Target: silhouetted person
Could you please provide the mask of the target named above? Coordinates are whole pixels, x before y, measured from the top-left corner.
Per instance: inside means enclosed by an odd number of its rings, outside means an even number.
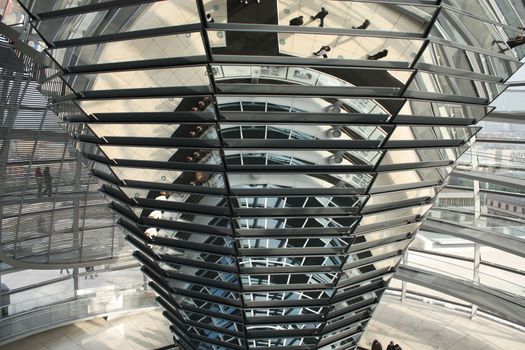
[[[65,268],[67,274],[69,274],[69,269]],[[65,269],[60,269],[60,274],[62,274],[62,271]]]
[[[398,345],[400,344],[395,344],[394,346],[394,350],[402,350],[402,348]]]
[[[42,195],[43,179],[43,175],[40,167],[37,167],[35,171],[35,179],[37,186],[37,196],[39,199]]]
[[[320,23],[319,25],[320,27],[324,27],[324,21],[325,17],[329,14],[324,7],[321,7],[321,11],[316,14],[315,16],[311,16],[311,18],[314,22],[316,19],[320,19]]]
[[[45,220],[43,216],[41,215],[39,215],[37,219],[37,232],[42,233],[46,232],[45,231]]]
[[[388,50],[386,49],[383,50],[373,55],[367,55],[367,59],[370,60],[378,60],[387,56],[388,54]]]
[[[317,56],[321,56],[325,58],[329,57],[327,55],[327,54],[330,50],[331,52],[331,47],[327,45],[325,45],[321,47],[317,52],[313,52],[313,54]]]
[[[521,35],[518,35],[517,37],[511,38],[505,42],[503,41],[493,40],[492,44],[503,44],[507,43],[508,47],[503,49],[500,49],[499,52],[502,53],[509,50],[509,48],[514,48],[518,46],[525,44],[525,36]]]
[[[299,16],[290,20],[289,25],[292,26],[300,26],[304,24],[303,16]]]
[[[87,266],[86,265],[85,270],[87,274],[88,272],[90,273],[85,275],[85,279],[87,279],[88,275],[91,279],[94,279],[94,275],[97,275],[94,273],[95,271],[93,266]]]
[[[367,19],[365,19],[365,20],[360,26],[356,27],[352,26],[353,29],[361,29],[363,30],[368,28],[370,24],[370,21]]]
[[[395,350],[395,346],[393,341],[390,341],[389,345],[387,346],[386,350]]]
[[[372,344],[371,350],[382,350],[382,346],[380,342],[376,339],[375,339]]]
[[[6,284],[2,282],[0,285],[0,291],[1,295],[0,304],[2,310],[1,314],[3,318],[9,316],[8,307],[10,304],[10,296],[11,295],[7,294],[10,290]]]
[[[51,197],[52,193],[52,177],[50,173],[50,169],[49,167],[45,167],[43,174],[44,186],[45,186],[44,191],[43,193],[48,195],[48,197]]]
[[[208,13],[206,16],[207,22],[212,23],[216,22],[215,21],[213,17],[212,18],[211,14]]]

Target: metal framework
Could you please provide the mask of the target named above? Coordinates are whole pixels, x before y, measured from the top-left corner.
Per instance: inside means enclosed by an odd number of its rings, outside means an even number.
[[[38,52],[29,53],[27,46],[25,53],[5,39],[0,41],[0,126],[0,260],[25,268],[37,268],[91,266],[108,262],[119,255],[118,239],[119,233],[114,230],[114,215],[107,211],[107,203],[97,191],[98,185],[84,165],[70,138],[61,126],[46,97],[40,93],[37,74],[43,67],[34,59]],[[45,181],[43,174],[49,168],[49,181]],[[35,176],[39,171],[41,176]]]
[[[283,0],[266,0],[245,6],[234,0],[221,2],[177,0],[154,1],[52,2],[21,0],[32,19],[33,29],[41,36],[58,69],[47,69],[40,90],[52,99],[55,109],[90,165],[91,172],[105,183],[101,188],[124,229],[169,321],[179,346],[186,349],[354,349],[381,296],[438,192],[442,189],[458,157],[468,148],[468,140],[480,129],[473,125],[491,111],[486,105],[505,89],[504,81],[519,67],[524,48],[509,49],[506,42],[519,33],[517,27],[523,26],[510,1],[421,0],[385,1],[320,1],[331,13],[325,26],[287,26],[299,9]],[[355,12],[378,19],[367,29],[353,29],[338,17]],[[312,56],[309,45],[332,45],[327,59]],[[389,55],[377,61],[373,54],[387,48]],[[217,13],[217,21],[207,21],[208,13]]]

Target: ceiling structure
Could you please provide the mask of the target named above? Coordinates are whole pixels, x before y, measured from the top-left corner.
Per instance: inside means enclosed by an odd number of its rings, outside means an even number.
[[[523,49],[507,50],[506,41],[518,35],[522,24],[510,1],[332,1],[265,1],[244,5],[234,1],[113,1],[41,2],[19,1],[31,15],[34,34],[40,35],[55,65],[36,65],[32,72],[38,79],[40,92],[49,98],[54,110],[84,156],[93,175],[104,182],[100,192],[112,200],[110,205],[149,278],[180,347],[190,349],[353,349],[428,210],[443,187],[459,156],[468,149],[468,141],[480,130],[474,125],[491,110],[486,106],[505,89],[504,81],[519,68]],[[301,14],[307,19],[323,6],[330,11],[322,28],[308,20],[305,26],[288,26],[289,20]],[[348,29],[350,24],[371,18],[367,29]],[[327,58],[312,56],[322,45],[330,45]],[[378,60],[367,59],[386,48],[389,55]],[[214,23],[206,20],[208,12],[214,15]]]

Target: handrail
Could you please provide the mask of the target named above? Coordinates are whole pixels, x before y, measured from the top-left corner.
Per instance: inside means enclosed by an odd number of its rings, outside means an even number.
[[[140,288],[144,289],[147,284],[131,284],[123,287],[117,286],[117,289],[110,289],[115,286],[110,286],[95,288],[88,288],[75,291],[71,290],[70,291],[37,298],[9,305],[9,311],[11,315],[3,318],[3,320],[32,313],[32,312],[54,306],[60,303],[77,300],[85,298],[89,298],[92,296],[99,298],[109,295],[113,295],[117,292],[126,293]],[[13,313],[13,309],[21,308],[29,302],[35,302],[37,306],[31,309]],[[46,299],[53,299],[57,302],[51,302],[38,306],[38,299],[39,300],[44,300]],[[4,296],[6,293],[2,293]]]
[[[453,310],[462,312],[468,314],[469,318],[471,315],[471,304],[465,301],[464,303],[439,297],[434,295],[419,292],[419,291],[407,289],[406,296],[409,299],[415,300],[423,303],[445,307],[448,309],[452,308]],[[479,310],[478,315],[500,324],[514,328],[521,331],[525,331],[525,327],[519,325],[504,319],[488,310]],[[385,290],[385,294],[391,296],[402,296],[403,290],[398,288],[390,287]]]
[[[410,247],[408,252],[415,252],[423,254],[433,255],[457,260],[462,261],[474,262],[474,259],[466,257],[434,251],[432,251],[421,249]],[[483,260],[481,260],[479,264],[483,265],[500,270],[517,274],[521,276],[525,276],[525,271],[495,263]]]
[[[433,272],[402,264],[398,269],[396,273],[396,278],[406,282],[417,284],[423,287],[430,288],[438,292],[444,293],[479,306],[484,309],[488,310],[502,318],[521,326],[525,326],[525,299],[516,295],[513,295],[505,291],[482,285],[476,284],[474,282],[459,279]]]
[[[41,287],[55,283],[63,281],[74,278],[73,274],[69,275],[63,276],[43,281],[39,283],[29,285],[10,290],[9,292],[2,292],[2,295],[11,295],[33,289]],[[119,266],[107,269],[97,270],[97,273],[112,272],[110,271],[124,270],[130,268],[138,267],[141,265],[133,260],[135,259],[130,259],[131,263],[123,266]],[[88,276],[93,272],[79,272],[78,277]],[[116,258],[113,262],[115,264],[123,261],[123,259]],[[46,297],[46,298],[64,294],[62,293],[58,293]],[[14,303],[10,305],[15,305]]]
[[[67,301],[49,305],[7,317],[0,320],[0,346],[29,335],[75,322],[81,320],[85,320],[113,313],[126,311],[134,309],[156,307],[155,296],[152,291],[143,289],[144,285],[141,284],[131,289],[124,289],[113,291],[109,290],[91,293],[86,297],[75,298]]]

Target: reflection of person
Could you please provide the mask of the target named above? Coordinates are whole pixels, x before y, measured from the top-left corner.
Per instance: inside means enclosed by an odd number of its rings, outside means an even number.
[[[327,45],[325,45],[321,47],[317,52],[313,52],[313,54],[317,56],[321,56],[325,58],[329,57],[327,55],[327,54],[330,50],[331,52],[331,47]]]
[[[382,346],[380,342],[376,339],[375,339],[372,344],[371,350],[382,350]]]
[[[157,236],[158,232],[159,231],[155,228],[151,227],[151,228],[146,229],[144,233],[148,238],[153,238],[151,237]]]
[[[156,197],[155,200],[167,200],[169,196],[167,192],[165,192],[163,191],[158,194],[160,195]]]
[[[499,54],[509,50],[509,48],[514,48],[521,45],[525,44],[525,36],[521,35],[519,35],[506,41],[503,41],[493,40],[493,45],[496,44],[506,44],[509,46],[507,47],[499,50]]]
[[[2,282],[0,286],[1,299],[0,302],[2,310],[1,314],[3,318],[9,316],[8,307],[10,304],[10,296],[11,295],[7,294],[10,290],[6,284]]]
[[[324,27],[324,20],[327,15],[328,15],[328,11],[323,7],[321,7],[321,11],[316,14],[315,16],[311,16],[311,19],[315,21],[316,19],[320,19],[320,23],[319,25],[320,27]]]
[[[304,24],[303,16],[299,16],[290,20],[289,23],[290,26],[300,26]]]
[[[37,196],[40,198],[42,194],[43,179],[43,175],[40,167],[37,167],[35,171],[35,179],[37,186]]]
[[[43,216],[41,215],[39,215],[37,221],[37,232],[44,233],[45,231],[45,220]]]
[[[387,56],[388,54],[388,50],[386,49],[383,50],[373,55],[367,55],[367,59],[370,60],[378,60]]]
[[[338,100],[326,108],[326,112],[333,113],[340,113],[341,111],[341,106],[343,105],[343,101],[339,100]]]
[[[352,26],[353,29],[361,29],[363,30],[368,28],[370,24],[370,21],[367,19],[365,19],[365,20],[360,26],[356,27]]]
[[[94,279],[94,275],[96,276],[94,267],[92,266],[86,266],[85,269],[86,273],[90,272],[84,276],[85,278],[86,280],[88,276],[89,275],[91,279]]]
[[[49,167],[45,167],[43,174],[44,186],[45,186],[44,191],[43,193],[48,195],[50,198],[52,194],[52,177],[50,173],[50,169]]]

